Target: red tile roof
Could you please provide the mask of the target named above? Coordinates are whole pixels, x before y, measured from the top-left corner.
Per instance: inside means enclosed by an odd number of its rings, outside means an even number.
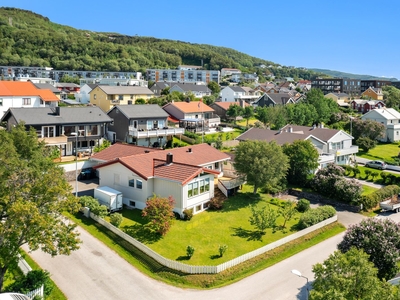
[[[161,151],[160,149],[150,148],[145,147],[141,146],[132,145],[128,144],[116,143],[105,149],[100,152],[94,154],[91,158],[95,160],[104,161],[108,161],[116,159],[120,157],[122,157],[140,154],[146,153],[146,151],[153,152],[157,151]]]
[[[240,102],[215,102],[215,105],[217,105],[225,110],[228,110],[231,105],[236,105],[240,106]],[[249,106],[249,104],[245,102],[244,103],[244,107]]]
[[[56,95],[51,91],[47,89],[38,89],[32,82],[10,81],[0,81],[0,96],[38,96],[44,101],[59,101]]]
[[[198,112],[215,112],[212,108],[205,104],[201,101],[192,101],[188,102],[182,101],[184,102],[175,102],[166,104],[164,107],[171,105],[175,107],[181,111],[185,113]]]
[[[99,168],[116,163],[120,163],[146,180],[153,176],[158,176],[164,178],[176,180],[180,181],[183,184],[191,179],[198,174],[204,171],[214,173],[217,171],[209,170],[203,170],[203,166],[220,161],[230,160],[230,156],[206,144],[199,144],[196,145],[152,152],[121,157],[115,157],[103,164],[97,166],[94,168]],[[173,163],[168,166],[161,166],[165,163],[168,152],[172,154]],[[98,154],[101,154],[104,150]],[[110,147],[105,150],[112,148]]]

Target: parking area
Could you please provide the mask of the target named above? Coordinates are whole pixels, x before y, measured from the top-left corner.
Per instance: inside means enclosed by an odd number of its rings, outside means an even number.
[[[94,190],[99,184],[99,179],[97,178],[93,178],[93,179],[73,181],[69,182],[73,190],[72,191],[75,195],[76,185],[78,192],[78,196],[85,196],[85,195],[89,196],[93,196],[94,194]]]

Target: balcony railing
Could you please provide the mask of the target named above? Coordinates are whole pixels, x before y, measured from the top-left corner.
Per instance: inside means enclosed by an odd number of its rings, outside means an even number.
[[[329,153],[334,154],[337,156],[347,155],[351,154],[355,154],[358,153],[358,146],[350,146],[352,147],[341,149],[333,149],[329,150]]]
[[[66,136],[60,136],[56,137],[53,137],[39,138],[40,141],[44,141],[47,145],[51,146],[62,145],[67,144],[67,141],[68,137]]]
[[[184,128],[168,128],[164,129],[144,130],[142,131],[135,128],[133,126],[129,126],[129,135],[138,138],[156,137],[161,136],[168,136],[184,134]]]

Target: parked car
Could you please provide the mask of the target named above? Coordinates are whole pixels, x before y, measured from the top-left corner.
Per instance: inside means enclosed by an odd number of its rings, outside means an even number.
[[[379,169],[381,170],[386,169],[387,165],[385,162],[381,161],[370,161],[364,165],[366,166],[366,167]]]
[[[92,168],[83,168],[78,176],[78,180],[84,180],[91,179],[96,177],[96,171]]]

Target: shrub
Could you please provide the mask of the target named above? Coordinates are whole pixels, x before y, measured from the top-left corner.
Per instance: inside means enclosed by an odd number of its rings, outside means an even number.
[[[301,216],[299,221],[298,226],[302,229],[309,227],[325,220],[336,215],[336,211],[332,206],[326,205],[327,206],[323,206],[313,209],[311,209],[307,211]]]
[[[224,199],[220,198],[213,197],[209,202],[210,208],[215,210],[219,210],[222,209],[224,201]]]
[[[46,271],[40,270],[33,270],[28,272],[26,276],[24,275],[17,281],[8,286],[4,291],[7,292],[14,292],[21,293],[25,294],[40,287],[44,284],[44,295],[47,296],[50,294],[54,286],[50,279],[50,273]]]
[[[108,213],[107,207],[104,205],[100,205],[97,199],[94,198],[90,196],[83,196],[79,198],[81,203],[82,207],[88,207],[92,213],[96,215],[101,218],[104,218]]]
[[[118,213],[114,213],[110,215],[110,223],[114,226],[118,228],[119,227],[123,220],[123,218],[122,214]]]
[[[227,245],[219,245],[219,253],[220,257],[222,257],[226,251],[228,247]]]
[[[310,201],[306,199],[302,198],[304,199],[300,199],[297,203],[296,208],[298,211],[303,213],[304,212],[308,211],[310,208]]]
[[[172,196],[165,198],[154,195],[154,196],[146,201],[146,207],[142,211],[142,216],[149,222],[144,226],[151,232],[155,232],[161,235],[165,235],[170,228],[174,217],[173,209],[175,201]]]
[[[189,245],[188,245],[186,249],[186,253],[188,258],[190,259],[193,255],[195,251],[195,248],[193,246]]]
[[[400,191],[400,187],[396,185],[390,185],[388,186],[382,187],[382,188],[370,194],[362,196],[360,199],[360,203],[364,206],[363,207],[364,210],[368,210],[376,207],[379,203],[380,202],[391,197],[398,194]]]
[[[185,209],[183,212],[184,216],[184,220],[187,220],[188,221],[192,219],[193,215],[193,209]]]

